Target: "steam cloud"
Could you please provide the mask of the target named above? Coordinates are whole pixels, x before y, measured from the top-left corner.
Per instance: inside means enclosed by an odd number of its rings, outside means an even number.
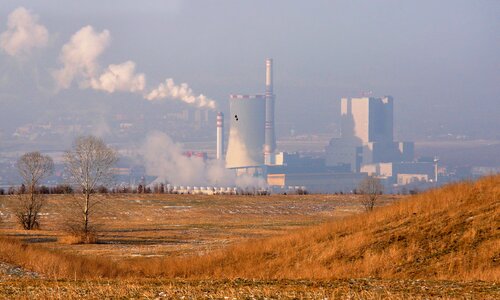
[[[203,108],[203,107],[215,109],[216,104],[214,100],[208,98],[202,94],[196,95],[186,82],[179,85],[175,84],[173,79],[169,78],[163,83],[159,84],[157,88],[146,93],[146,76],[142,73],[135,73],[136,63],[130,60],[120,64],[110,64],[103,72],[99,66],[98,58],[110,44],[110,35],[109,31],[96,32],[90,25],[82,28],[71,37],[70,41],[63,46],[60,57],[63,67],[53,72],[53,76],[56,81],[58,90],[69,88],[74,80],[78,80],[80,88],[90,88],[113,93],[118,91],[123,92],[142,93],[144,98],[148,100],[156,100],[168,98],[176,100],[180,100],[188,104]]]
[[[48,38],[49,34],[47,29],[42,25],[38,24],[38,17],[23,7],[19,7],[9,14],[7,24],[7,30],[0,35],[0,47],[8,54],[12,56],[21,56],[30,54],[33,48],[41,48],[46,46],[48,42]]]
[[[207,107],[215,110],[215,101],[206,97],[202,94],[196,96],[191,89],[185,82],[180,85],[176,85],[172,79],[168,78],[165,82],[160,84],[157,88],[153,90],[144,97],[148,100],[154,100],[168,98],[174,99],[178,99],[190,104],[200,107]]]
[[[157,176],[175,185],[222,186],[237,186],[241,188],[256,187],[266,187],[264,180],[250,176],[237,176],[233,170],[226,169],[223,161],[217,160],[213,160],[206,163],[201,158],[193,157],[187,157],[182,154],[182,149],[181,145],[174,143],[170,137],[163,133],[159,132],[154,132],[149,134],[144,145],[140,151],[145,162],[146,172],[150,175]]]
[[[136,92],[145,90],[145,74],[135,74],[135,63],[131,61],[126,62],[118,65],[111,64],[98,78],[92,78],[89,85],[94,89],[107,91],[108,93],[112,93],[116,91]]]
[[[88,87],[92,78],[96,76],[99,70],[99,65],[97,61],[98,57],[102,54],[109,44],[110,36],[109,31],[105,30],[99,33],[94,30],[91,26],[86,26],[82,28],[71,37],[69,42],[64,45],[61,52],[60,59],[63,65],[62,68],[53,72],[53,76],[56,81],[58,89],[67,89],[77,77],[80,81],[80,88]]]

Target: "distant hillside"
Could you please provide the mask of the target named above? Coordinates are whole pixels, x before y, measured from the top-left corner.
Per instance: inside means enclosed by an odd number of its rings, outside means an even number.
[[[366,213],[284,236],[237,245],[218,253],[191,259],[178,259],[157,264],[167,276],[226,278],[351,278],[362,277],[479,280],[500,281],[500,176],[485,177],[476,182],[465,182],[451,185],[403,200],[393,205],[380,208],[371,213]]]

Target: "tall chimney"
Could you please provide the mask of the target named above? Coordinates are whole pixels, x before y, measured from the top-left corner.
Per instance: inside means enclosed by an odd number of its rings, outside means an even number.
[[[274,121],[274,104],[275,96],[273,93],[273,60],[269,57],[266,61],[266,83],[265,98],[266,104],[265,127],[265,135],[264,156],[264,160],[266,165],[271,165],[275,163],[275,159],[274,154],[276,146],[275,136]]]
[[[216,158],[219,160],[223,159],[224,143],[224,116],[222,112],[218,112],[216,120],[217,120],[217,130],[216,151]]]

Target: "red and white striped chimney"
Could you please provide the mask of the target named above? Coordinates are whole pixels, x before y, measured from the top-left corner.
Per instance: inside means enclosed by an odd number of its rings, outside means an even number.
[[[222,160],[224,155],[223,153],[224,151],[224,116],[222,112],[218,112],[216,120],[217,120],[217,130],[216,151],[216,157],[218,160]]]

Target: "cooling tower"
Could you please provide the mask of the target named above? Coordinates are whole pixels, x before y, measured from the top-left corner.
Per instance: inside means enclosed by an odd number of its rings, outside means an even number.
[[[275,163],[274,160],[275,155],[274,154],[276,146],[275,138],[274,117],[274,108],[275,96],[273,93],[273,59],[266,59],[266,81],[265,100],[266,104],[265,125],[265,144],[264,149],[265,165],[271,165]]]
[[[216,152],[216,157],[218,160],[223,159],[224,143],[224,116],[222,112],[218,112],[217,115],[217,131]]]
[[[261,95],[230,95],[230,128],[228,146],[226,156],[226,168],[238,168],[251,167],[263,165],[264,161],[263,148],[265,140],[265,96]]]

